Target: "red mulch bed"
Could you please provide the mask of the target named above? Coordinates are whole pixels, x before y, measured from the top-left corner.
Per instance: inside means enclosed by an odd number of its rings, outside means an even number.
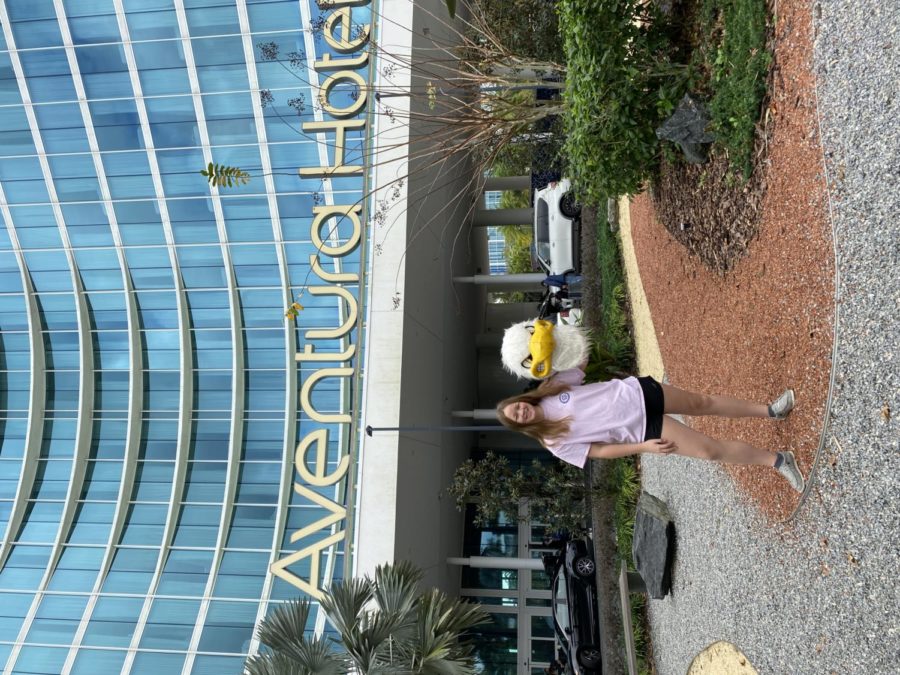
[[[770,401],[787,386],[794,387],[798,405],[786,422],[700,418],[689,420],[694,428],[718,438],[739,438],[768,449],[793,449],[805,474],[809,471],[820,438],[830,373],[833,332],[834,282],[833,250],[816,115],[809,4],[793,1],[780,2],[774,36],[775,63],[768,111],[767,156],[760,169],[765,171],[756,237],[742,245],[745,252],[724,274],[701,260],[657,221],[655,207],[647,194],[639,195],[632,204],[631,219],[635,248],[669,380],[676,386],[708,393],[722,393],[758,401]],[[769,517],[777,521],[791,513],[799,497],[773,470],[760,467],[727,467],[739,487]]]

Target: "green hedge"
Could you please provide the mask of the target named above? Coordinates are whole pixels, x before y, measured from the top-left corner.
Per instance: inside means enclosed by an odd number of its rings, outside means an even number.
[[[565,99],[567,105],[565,155],[567,170],[585,201],[599,203],[608,195],[632,194],[638,191],[655,164],[659,146],[654,130],[671,111],[684,85],[687,68],[669,63],[668,53],[670,48],[665,25],[654,7],[635,0],[562,0],[559,4],[560,30],[565,43],[567,62]]]

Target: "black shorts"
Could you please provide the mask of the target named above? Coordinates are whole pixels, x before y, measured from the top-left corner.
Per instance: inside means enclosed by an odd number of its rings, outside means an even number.
[[[637,378],[643,393],[646,415],[646,428],[644,441],[661,438],[662,428],[662,419],[664,412],[664,394],[661,386],[654,378],[647,376]]]

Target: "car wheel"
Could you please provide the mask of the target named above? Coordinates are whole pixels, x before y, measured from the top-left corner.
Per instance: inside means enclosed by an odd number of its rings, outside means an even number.
[[[582,647],[578,650],[577,657],[578,663],[585,668],[592,669],[601,667],[602,657],[599,648],[590,645],[588,646]]]
[[[579,216],[581,212],[581,205],[577,200],[572,192],[566,192],[560,200],[559,207],[562,214],[568,218],[575,218]]]
[[[581,577],[589,577],[595,573],[595,563],[590,557],[578,557],[573,564],[573,568],[577,575]]]

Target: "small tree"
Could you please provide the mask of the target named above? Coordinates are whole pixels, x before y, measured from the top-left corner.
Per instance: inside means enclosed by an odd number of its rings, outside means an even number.
[[[421,593],[417,587],[423,573],[408,561],[377,567],[374,578],[353,579],[337,584],[323,595],[321,604],[329,621],[339,633],[339,639],[307,638],[306,631],[310,610],[309,600],[295,600],[279,607],[263,620],[258,631],[259,639],[269,650],[247,658],[246,671],[249,675],[341,675],[345,673],[359,673],[363,675],[468,675],[476,673],[471,644],[464,635],[469,629],[488,620],[480,606],[449,597],[436,589]]]
[[[489,451],[482,460],[467,460],[456,471],[453,482],[448,491],[456,500],[460,510],[473,501],[476,506],[474,523],[480,527],[495,522],[501,511],[511,517],[519,518],[519,504],[525,499],[529,504],[529,514],[520,516],[522,520],[531,519],[546,523],[551,531],[565,531],[575,536],[585,533],[590,517],[590,495],[593,489],[587,485],[584,471],[572,465],[559,462],[548,465],[535,461],[527,471],[521,468],[514,469],[506,457]]]

